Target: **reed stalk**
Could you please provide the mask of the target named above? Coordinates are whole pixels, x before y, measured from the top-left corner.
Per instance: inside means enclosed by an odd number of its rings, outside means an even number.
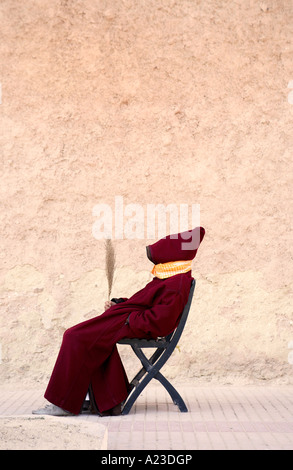
[[[106,255],[105,262],[106,273],[108,284],[108,299],[110,300],[111,293],[113,284],[114,275],[116,264],[116,260],[114,247],[111,239],[106,239],[105,247],[106,251]]]

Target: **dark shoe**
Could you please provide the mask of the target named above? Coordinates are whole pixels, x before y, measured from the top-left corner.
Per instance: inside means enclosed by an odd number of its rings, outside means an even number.
[[[122,414],[121,403],[117,405],[110,410],[112,416],[118,416]]]
[[[111,416],[112,414],[112,409],[101,412],[98,408],[97,404],[96,403],[94,395],[91,384],[90,385],[88,391],[90,400],[89,401],[89,409],[92,414],[97,414],[97,415],[102,417]],[[121,406],[119,404],[120,408],[121,410]],[[117,412],[117,411],[118,410],[114,411]],[[116,408],[115,406],[114,409]]]
[[[122,414],[122,408],[121,403],[117,405],[111,409],[101,412],[98,408],[95,399],[91,384],[90,385],[88,391],[90,400],[88,401],[90,402],[89,407],[91,413],[96,414],[102,417],[109,416],[118,416]]]

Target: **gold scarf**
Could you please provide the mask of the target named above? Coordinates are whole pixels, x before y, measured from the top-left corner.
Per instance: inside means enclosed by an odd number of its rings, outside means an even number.
[[[152,274],[156,277],[161,279],[165,279],[172,276],[190,271],[192,268],[192,260],[187,260],[189,261],[177,261],[154,265],[152,272]]]

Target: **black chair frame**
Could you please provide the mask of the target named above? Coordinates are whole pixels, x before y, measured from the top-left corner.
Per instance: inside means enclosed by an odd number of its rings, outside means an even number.
[[[172,333],[165,337],[154,340],[141,339],[133,338],[134,339],[124,338],[117,343],[123,345],[130,345],[132,349],[141,362],[142,367],[130,382],[130,392],[122,407],[122,415],[128,414],[136,400],[148,384],[153,378],[159,381],[165,388],[171,397],[174,404],[178,406],[181,412],[187,412],[188,410],[182,398],[178,392],[166,378],[161,374],[160,370],[170,357],[178,343],[184,329],[190,309],[196,282],[194,279],[192,281],[188,300],[183,310],[178,326]],[[149,359],[141,350],[145,348],[155,348],[156,350]]]

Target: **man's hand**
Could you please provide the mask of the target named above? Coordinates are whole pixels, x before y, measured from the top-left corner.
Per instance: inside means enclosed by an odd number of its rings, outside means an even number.
[[[106,301],[104,306],[105,310],[109,309],[111,306],[115,305],[115,302],[110,301]]]

